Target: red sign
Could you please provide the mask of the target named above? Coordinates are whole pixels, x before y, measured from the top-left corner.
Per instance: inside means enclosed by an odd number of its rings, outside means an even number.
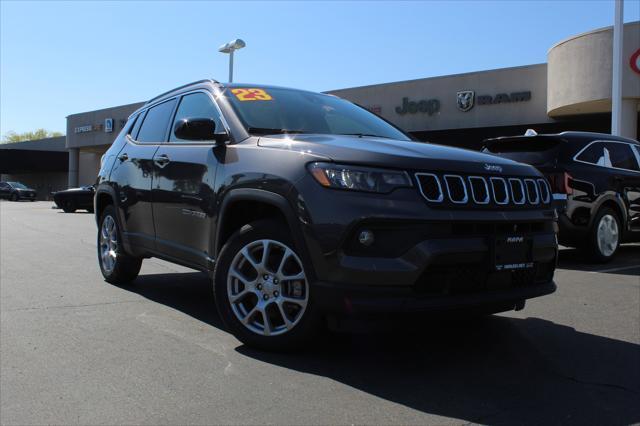
[[[630,62],[631,69],[640,74],[640,49],[637,49],[635,53],[631,55]]]

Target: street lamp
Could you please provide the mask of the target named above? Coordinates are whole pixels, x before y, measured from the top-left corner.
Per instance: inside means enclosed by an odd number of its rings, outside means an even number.
[[[218,50],[222,53],[230,53],[229,62],[229,83],[233,82],[233,63],[234,51],[245,47],[246,45],[244,41],[240,39],[235,39],[221,46]]]

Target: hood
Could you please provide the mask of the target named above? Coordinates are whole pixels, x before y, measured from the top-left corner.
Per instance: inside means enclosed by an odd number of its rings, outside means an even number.
[[[434,171],[505,175],[540,175],[534,168],[511,160],[475,151],[428,143],[395,140],[383,138],[340,135],[316,135],[297,134],[293,135],[277,135],[259,138],[258,145],[267,148],[280,149],[316,155],[337,163],[356,164],[401,169],[412,171]]]

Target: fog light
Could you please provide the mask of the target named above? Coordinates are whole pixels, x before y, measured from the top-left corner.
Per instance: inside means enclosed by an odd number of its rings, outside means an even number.
[[[360,243],[365,246],[369,247],[370,246],[374,243],[374,235],[372,231],[368,230],[364,230],[362,231],[361,231],[358,238]]]

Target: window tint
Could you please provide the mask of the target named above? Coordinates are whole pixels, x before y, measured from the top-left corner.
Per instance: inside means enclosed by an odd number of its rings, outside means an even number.
[[[135,140],[144,118],[145,112],[143,112],[139,114],[134,118],[135,122],[132,128],[130,129],[129,134],[131,138]]]
[[[616,143],[609,143],[605,146],[609,151],[610,155],[611,165],[616,168],[639,171],[639,169],[636,163],[635,158],[630,146],[628,144]]]
[[[9,185],[3,182],[1,183],[0,184],[0,189],[5,189],[9,188]]]
[[[640,147],[636,145],[631,146],[631,147],[635,157],[638,168],[637,170],[640,170]]]
[[[185,118],[210,118],[216,121],[216,133],[224,133],[225,130],[220,118],[218,111],[209,96],[204,93],[194,93],[183,97],[178,107],[174,121],[170,131],[170,141],[183,141],[183,140],[176,137],[174,133],[174,127],[176,122]],[[193,142],[191,141],[184,141],[187,142]]]
[[[582,161],[593,164],[598,164],[599,160],[604,159],[604,143],[593,143],[585,150],[577,156],[576,160]]]
[[[166,142],[166,133],[170,118],[176,101],[172,99],[149,109],[145,116],[137,138],[138,142]]]

